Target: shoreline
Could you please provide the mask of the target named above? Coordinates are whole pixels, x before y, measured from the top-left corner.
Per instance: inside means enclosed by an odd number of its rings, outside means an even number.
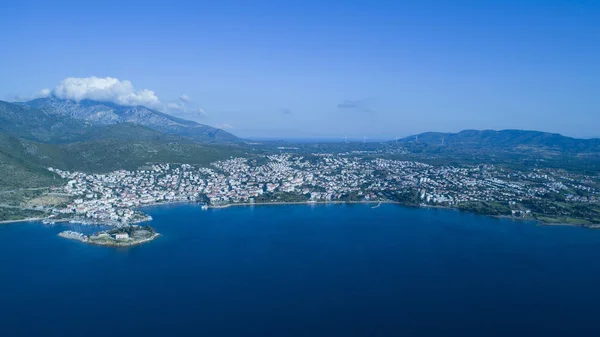
[[[332,204],[380,204],[393,204],[402,205],[401,203],[394,201],[331,201],[303,202],[266,202],[244,203],[234,203],[223,205],[212,206],[208,206],[209,209],[218,209],[227,208],[235,206],[272,205],[310,205],[317,204],[321,205]]]
[[[155,233],[150,237],[138,240],[134,240],[120,241],[116,240],[113,242],[107,242],[103,241],[101,242],[93,240],[91,242],[90,237],[92,235],[85,235],[79,232],[68,231],[65,231],[58,233],[58,236],[67,239],[91,245],[97,246],[117,248],[122,247],[131,247],[140,245],[154,240],[163,235],[159,233]]]
[[[25,218],[27,219],[9,220],[4,220],[0,221],[0,225],[5,224],[9,224],[25,222],[33,222],[42,221],[48,218]]]
[[[124,242],[106,243],[90,242],[89,240],[84,242],[82,241],[84,243],[91,245],[102,247],[120,248],[125,247],[132,247],[144,244],[145,243],[150,242],[162,236],[162,234],[158,233],[156,233],[151,237],[132,242],[122,241]]]
[[[407,205],[400,202],[389,200],[377,200],[375,201],[307,201],[285,202],[264,202],[242,203],[232,203],[221,205],[206,205],[210,209],[224,209],[232,207],[253,206],[300,205],[332,205],[355,204],[376,204],[380,205],[372,208],[375,209],[384,204],[393,204],[409,208],[421,208],[451,210],[466,214],[471,214],[501,219],[516,221],[526,222],[530,221],[535,223],[540,226],[564,226],[595,229],[600,229],[600,224],[596,224],[586,225],[582,224],[562,223],[545,222],[541,220],[533,218],[526,218],[498,215],[490,215],[478,213],[466,212],[454,207],[430,205]],[[150,207],[174,205],[180,204],[185,206],[199,203],[195,201],[168,201],[166,202],[155,202],[138,206],[133,208],[139,210]],[[26,222],[36,222],[48,219],[49,218],[26,218],[28,219],[10,220],[6,220],[0,221],[0,225],[5,224],[10,224]],[[151,216],[149,220],[138,221],[132,224],[152,221]],[[57,221],[57,223],[69,223],[69,221]],[[99,223],[90,225],[105,225]]]
[[[529,218],[515,217],[503,215],[492,215],[479,213],[467,212],[455,207],[430,205],[408,205],[400,202],[388,200],[382,201],[322,201],[274,202],[235,203],[220,205],[206,205],[210,209],[224,209],[232,207],[250,206],[289,205],[311,205],[316,204],[320,205],[367,204],[380,204],[378,205],[389,204],[398,205],[402,207],[410,208],[431,209],[439,209],[452,211],[456,211],[463,214],[469,214],[507,220],[523,222],[532,222],[539,226],[563,226],[583,228],[594,229],[600,229],[600,224],[596,225],[590,225],[566,223],[559,223],[547,222],[534,218]],[[148,204],[137,208],[140,209],[150,207],[165,205],[183,204],[184,205],[194,204],[197,202],[183,201],[176,201],[172,202],[165,202]],[[378,208],[378,206],[371,208],[374,209]]]

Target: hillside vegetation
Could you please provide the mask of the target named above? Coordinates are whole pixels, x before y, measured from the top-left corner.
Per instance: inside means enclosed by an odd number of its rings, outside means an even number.
[[[430,132],[408,137],[397,141],[401,143],[417,143],[465,149],[470,148],[502,149],[539,150],[574,153],[593,152],[600,152],[600,139],[580,139],[568,137],[559,134],[536,131],[520,130],[466,130],[456,133],[440,133]]]
[[[0,190],[5,190],[51,186],[62,182],[47,170],[48,166],[68,170],[77,170],[89,172],[106,172],[119,169],[135,169],[147,163],[160,162],[186,163],[203,165],[232,156],[242,156],[246,153],[243,146],[233,143],[209,143],[196,141],[188,137],[164,133],[144,126],[131,123],[122,123],[102,125],[95,125],[63,115],[49,114],[39,109],[0,101]]]
[[[37,110],[49,116],[65,118],[88,125],[99,126],[111,125],[128,123],[146,127],[166,134],[184,137],[200,143],[236,143],[241,142],[237,137],[223,130],[192,121],[179,118],[142,106],[124,106],[112,103],[89,100],[83,100],[79,102],[51,97],[47,97],[21,103],[19,105]]]

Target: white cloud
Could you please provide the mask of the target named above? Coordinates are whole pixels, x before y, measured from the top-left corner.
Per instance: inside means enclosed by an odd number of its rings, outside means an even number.
[[[189,106],[181,101],[171,102],[167,103],[164,107],[164,111],[175,116],[186,119],[195,120],[206,117],[207,115],[206,111],[200,107]]]
[[[40,90],[38,94],[36,96],[39,98],[46,97],[50,96],[51,92],[51,90],[47,88]]]
[[[29,95],[25,96],[16,94],[17,95],[7,95],[7,100],[12,100],[18,102],[23,102],[32,100],[40,98],[44,98],[50,96],[52,90],[48,89],[42,89],[36,93]]]
[[[131,106],[141,105],[185,118],[192,118],[205,117],[206,113],[203,109],[195,105],[187,94],[182,94],[176,99],[162,103],[152,90],[144,89],[136,89],[130,81],[109,77],[102,78],[93,76],[92,77],[80,78],[70,77],[63,80],[53,89],[43,89],[33,95],[26,97],[14,96],[13,98],[18,101],[24,101],[43,97],[54,96],[58,98],[79,101],[87,99],[105,102],[112,102],[120,105]]]
[[[222,129],[233,129],[235,128],[231,125],[227,123],[222,123],[224,124],[220,124],[216,125],[217,128]]]
[[[167,104],[167,108],[170,110],[174,110],[186,112],[186,108],[185,104],[177,102],[172,102]]]
[[[136,90],[130,81],[122,81],[113,77],[100,78],[94,76],[85,78],[66,78],[57,86],[52,90],[52,94],[58,98],[67,99],[78,101],[88,99],[114,103],[129,106],[141,105],[151,107],[159,107],[161,103],[153,91],[146,89]]]
[[[186,112],[190,109],[188,109],[188,105],[190,102],[190,98],[186,94],[182,94],[178,99],[177,101],[173,102],[168,102],[166,106],[167,110],[174,110],[178,112]]]

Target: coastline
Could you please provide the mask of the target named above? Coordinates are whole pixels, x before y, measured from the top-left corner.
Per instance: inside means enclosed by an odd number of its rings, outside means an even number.
[[[251,206],[300,205],[332,205],[355,204],[376,204],[380,205],[387,204],[393,204],[413,208],[423,208],[452,210],[467,214],[473,214],[501,219],[525,222],[531,221],[541,226],[564,226],[595,229],[600,229],[600,224],[595,224],[587,225],[583,224],[547,222],[534,218],[525,218],[502,215],[494,215],[466,212],[454,207],[433,205],[407,205],[400,202],[390,200],[358,201],[337,201],[306,201],[284,202],[272,202],[232,203],[221,205],[206,205],[210,209],[225,209],[231,207]],[[198,202],[192,201],[182,201],[177,201],[155,202],[142,205],[134,208],[139,210],[150,207],[173,205],[179,204],[184,205],[196,204]],[[49,218],[26,218],[28,219],[10,220],[6,220],[0,221],[0,225],[5,224],[10,224],[26,222],[36,222],[45,220]],[[134,224],[152,221],[151,216],[150,219],[134,222]],[[56,221],[56,223],[69,223],[70,219],[63,221]],[[89,223],[86,225],[105,225],[101,223]],[[378,208],[378,206],[372,208]]]
[[[334,204],[378,204],[395,204],[402,205],[401,203],[394,201],[321,201],[313,202],[308,201],[304,202],[265,202],[243,203],[234,203],[223,205],[208,206],[208,208],[216,209],[227,208],[235,206],[271,205],[310,205],[317,204],[321,205]]]
[[[77,232],[69,231],[65,231],[58,233],[58,236],[67,239],[77,241],[88,244],[97,246],[110,247],[130,247],[140,245],[154,240],[163,235],[159,233],[155,233],[150,237],[144,238],[144,239],[120,241],[107,242],[105,241],[99,241],[90,239],[91,236],[85,235],[81,233]]]
[[[403,207],[416,208],[439,209],[456,211],[465,214],[472,214],[500,219],[524,222],[533,222],[537,225],[542,226],[564,226],[584,228],[595,229],[600,229],[600,225],[589,225],[566,223],[559,223],[547,222],[534,218],[526,218],[501,215],[494,215],[466,212],[458,208],[446,206],[426,205],[407,205],[400,202],[389,200],[385,200],[383,201],[317,201],[313,202],[309,201],[299,202],[265,202],[243,203],[232,203],[224,205],[208,205],[208,209],[223,209],[231,207],[250,206],[289,205],[310,205],[317,204],[321,205],[366,204],[395,204]],[[167,202],[149,204],[139,208],[176,204],[193,204],[194,202],[177,201],[175,202]],[[375,209],[379,207],[371,207]]]
[[[25,222],[33,222],[42,221],[48,218],[25,218],[27,219],[11,220],[4,220],[0,221],[0,225],[5,224],[9,224]]]
[[[92,245],[104,247],[111,247],[115,248],[122,247],[131,247],[140,245],[154,240],[163,235],[159,233],[156,233],[152,235],[154,236],[148,238],[139,240],[132,242],[125,241],[121,242],[107,243],[101,243],[92,241],[88,241],[90,240],[83,242]]]

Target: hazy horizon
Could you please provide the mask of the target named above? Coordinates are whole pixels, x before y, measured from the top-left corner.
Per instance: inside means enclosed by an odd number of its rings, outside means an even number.
[[[386,140],[426,132],[456,132],[467,129],[520,129],[550,132],[578,138],[599,137],[600,77],[600,3],[551,1],[541,6],[539,1],[422,1],[416,5],[387,1],[306,1],[295,3],[269,1],[245,2],[171,2],[138,5],[115,2],[89,3],[20,1],[2,5],[4,18],[0,24],[0,36],[7,52],[0,54],[0,100],[24,100],[51,95],[77,100],[89,98],[127,105],[144,105],[180,117],[225,129],[238,136],[251,139],[325,139]]]

